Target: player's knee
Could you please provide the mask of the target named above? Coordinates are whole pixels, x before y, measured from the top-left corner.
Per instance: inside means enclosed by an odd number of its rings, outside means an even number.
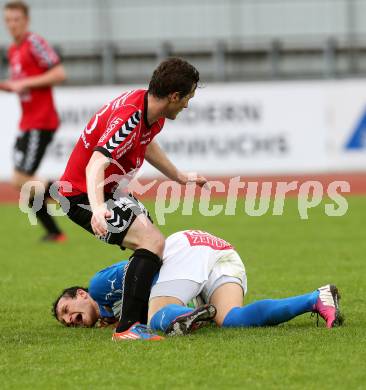
[[[156,228],[152,225],[150,226],[146,226],[140,230],[138,235],[136,245],[138,248],[142,248],[147,249],[161,257],[163,253],[165,244],[165,239],[161,232]]]
[[[162,257],[165,245],[165,239],[161,232],[155,228],[148,232],[147,234],[144,241],[146,240],[146,245],[150,247],[151,248],[147,248],[161,257]]]
[[[129,229],[122,242],[123,246],[133,250],[140,249],[146,249],[154,253],[160,257],[162,257],[163,252],[165,244],[165,239],[161,232],[148,220],[143,218],[138,217],[133,223]]]
[[[17,174],[14,174],[11,179],[11,184],[14,188],[19,189],[20,189],[23,183]]]
[[[215,322],[218,327],[222,327],[226,316],[220,315],[220,313],[217,313],[214,319]]]

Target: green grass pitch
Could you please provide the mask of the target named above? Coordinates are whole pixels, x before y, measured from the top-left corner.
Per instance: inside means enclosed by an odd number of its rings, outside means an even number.
[[[1,224],[0,255],[0,388],[5,389],[176,389],[236,389],[304,389],[365,388],[366,374],[366,313],[366,238],[366,197],[349,197],[349,212],[343,217],[327,217],[323,205],[311,210],[309,220],[301,220],[298,215],[296,199],[286,199],[284,216],[249,217],[242,211],[240,203],[235,216],[202,217],[197,211],[193,216],[182,216],[180,212],[167,216],[167,224],[160,227],[165,234],[184,229],[195,228],[207,230],[228,240],[234,245],[245,261],[248,277],[248,291],[246,302],[266,298],[278,298],[309,292],[326,283],[336,282],[342,295],[341,306],[346,318],[345,327],[329,330],[325,329],[322,319],[317,329],[315,319],[306,314],[278,327],[255,329],[229,329],[205,328],[190,336],[151,343],[138,342],[112,343],[110,329],[67,329],[58,324],[50,315],[51,302],[63,287],[75,284],[87,284],[90,277],[99,269],[129,256],[129,252],[121,252],[118,248],[103,244],[64,218],[59,219],[69,236],[68,243],[55,245],[37,243],[42,231],[39,227],[31,227],[16,206],[0,206]],[[149,209],[154,211],[154,204],[145,202]]]

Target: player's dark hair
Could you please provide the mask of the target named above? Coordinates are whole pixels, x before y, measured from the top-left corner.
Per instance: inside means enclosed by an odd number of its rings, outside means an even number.
[[[29,15],[29,9],[28,5],[24,2],[20,0],[15,0],[17,1],[11,1],[7,2],[4,6],[4,10],[21,10],[27,18]]]
[[[159,98],[163,98],[174,92],[179,92],[180,98],[182,98],[190,93],[193,87],[196,87],[199,81],[199,72],[195,67],[183,59],[175,57],[171,57],[163,61],[154,71],[149,84],[148,92],[152,95]]]
[[[75,286],[71,287],[64,289],[54,302],[52,306],[52,314],[58,321],[57,312],[57,306],[59,302],[60,299],[64,297],[75,298],[77,294],[77,290],[79,290],[80,289],[85,291],[88,292],[88,289],[84,287],[78,286]]]

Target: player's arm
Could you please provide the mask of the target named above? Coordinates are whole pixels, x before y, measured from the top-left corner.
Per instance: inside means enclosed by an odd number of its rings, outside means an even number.
[[[25,90],[37,88],[42,88],[51,86],[59,84],[66,79],[66,73],[63,65],[59,63],[53,67],[41,74],[40,75],[28,77],[20,80],[9,80],[6,84],[10,89],[10,91],[18,93],[24,92]]]
[[[107,227],[106,218],[111,217],[111,213],[107,209],[104,202],[104,187],[105,171],[109,164],[109,158],[100,152],[98,151],[94,151],[86,168],[86,173],[87,191],[89,200],[93,215],[92,214],[91,225],[94,233],[99,236],[104,236],[107,232]]]
[[[189,182],[195,182],[202,187],[208,180],[202,176],[194,174],[181,172],[175,166],[169,159],[164,151],[160,147],[156,141],[152,141],[147,147],[145,155],[146,160],[158,170],[166,176],[172,180],[176,181],[181,184],[186,184]]]

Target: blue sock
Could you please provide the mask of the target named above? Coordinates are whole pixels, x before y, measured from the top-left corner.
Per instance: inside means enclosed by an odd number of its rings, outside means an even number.
[[[311,293],[299,296],[289,298],[273,300],[263,300],[255,302],[243,307],[235,307],[226,315],[222,327],[245,327],[268,326],[276,325],[287,321],[299,315],[313,310],[313,306],[316,302],[320,292],[317,290]]]
[[[151,329],[165,331],[170,324],[176,317],[193,311],[193,309],[183,306],[176,304],[170,304],[165,306],[153,315],[151,319],[150,324]]]

